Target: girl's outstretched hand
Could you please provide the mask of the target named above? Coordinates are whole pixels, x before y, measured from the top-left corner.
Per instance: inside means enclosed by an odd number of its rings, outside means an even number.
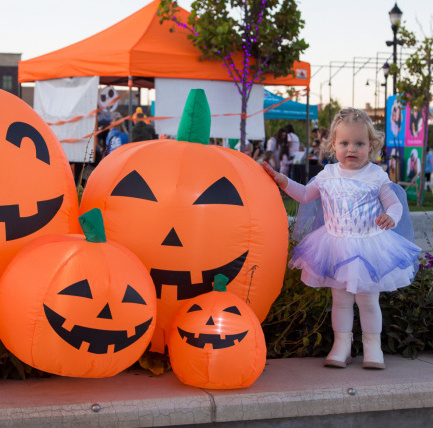
[[[395,223],[393,219],[388,215],[384,213],[381,213],[377,218],[375,221],[378,226],[382,229],[388,230],[389,229],[395,226]]]
[[[280,188],[284,190],[287,187],[288,183],[288,178],[283,175],[275,171],[267,162],[263,162],[262,164],[263,168],[268,174],[277,184]]]

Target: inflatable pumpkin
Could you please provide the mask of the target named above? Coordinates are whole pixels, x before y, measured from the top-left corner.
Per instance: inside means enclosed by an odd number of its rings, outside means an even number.
[[[81,208],[84,212],[97,206],[103,212],[108,238],[124,245],[136,254],[149,270],[155,285],[158,301],[158,317],[156,330],[152,342],[152,351],[163,352],[174,316],[185,301],[212,290],[213,277],[219,273],[229,278],[228,290],[247,302],[261,321],[265,318],[272,303],[280,292],[286,267],[288,235],[287,215],[277,186],[256,162],[243,153],[222,147],[165,139],[124,145],[105,158],[93,172],[88,181],[82,199]],[[182,132],[178,137],[206,141],[206,137],[197,136],[181,123]]]
[[[183,306],[175,318],[169,335],[169,353],[173,371],[182,382],[196,387],[210,389],[232,389],[250,386],[260,375],[264,368],[266,360],[266,347],[264,335],[257,317],[247,304],[232,293],[226,291],[225,285],[228,279],[218,273],[215,282],[214,291],[194,298]]]
[[[37,238],[20,251],[7,268],[0,283],[0,339],[8,349],[24,362],[38,369],[63,376],[88,377],[104,377],[111,376],[125,369],[138,360],[148,346],[155,326],[156,306],[155,290],[150,275],[138,258],[128,250],[116,243],[105,240],[101,213],[96,210],[79,217],[86,235],[53,235]]]
[[[1,108],[0,125],[0,171],[2,184],[0,191],[0,220],[2,224],[0,236],[0,275],[20,248],[36,237],[52,233],[78,233],[78,199],[70,167],[59,141],[49,127],[30,106],[17,97],[0,89],[0,104]]]

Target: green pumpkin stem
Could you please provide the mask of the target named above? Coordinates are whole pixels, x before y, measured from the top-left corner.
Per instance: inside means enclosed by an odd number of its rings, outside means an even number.
[[[221,274],[218,274],[214,276],[214,280],[213,291],[223,292],[227,291],[226,289],[227,283],[228,285],[229,280],[225,275]]]
[[[176,138],[179,141],[184,141],[208,145],[209,141],[211,124],[211,115],[209,106],[204,89],[192,89],[189,94],[183,111]]]
[[[83,232],[86,237],[86,241],[94,243],[102,243],[107,241],[105,231],[102,214],[99,208],[95,208],[79,216],[79,222],[83,231]]]

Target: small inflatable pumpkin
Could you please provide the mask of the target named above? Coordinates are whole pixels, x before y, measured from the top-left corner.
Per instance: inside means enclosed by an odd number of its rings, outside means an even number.
[[[169,353],[173,371],[182,382],[196,387],[210,389],[231,389],[248,387],[259,377],[264,368],[266,360],[266,347],[264,335],[258,319],[248,305],[232,293],[226,291],[227,278],[222,275],[218,274],[215,280],[214,291],[192,299],[180,309],[174,320],[169,337]]]
[[[214,276],[220,273],[229,279],[228,290],[247,302],[261,321],[265,319],[271,305],[281,290],[287,259],[288,233],[287,215],[277,186],[256,162],[243,153],[222,147],[193,143],[189,141],[209,142],[210,117],[206,136],[193,125],[206,123],[206,118],[197,119],[191,109],[207,103],[203,90],[197,90],[187,102],[178,133],[178,139],[187,141],[159,140],[124,145],[105,158],[91,174],[83,195],[81,206],[83,212],[95,207],[100,208],[103,212],[108,238],[124,245],[136,254],[149,270],[155,285],[158,301],[158,321],[152,344],[152,351],[164,352],[173,317],[186,300],[211,291]],[[202,117],[205,106],[198,111]]]
[[[0,191],[0,221],[2,225],[0,235],[0,275],[13,257],[26,243],[38,236],[55,233],[75,233],[79,231],[78,219],[78,199],[71,170],[60,143],[49,127],[30,106],[17,97],[0,89],[0,173],[2,185]]]
[[[44,371],[64,376],[85,377],[104,377],[111,376],[125,369],[138,360],[149,344],[156,322],[156,300],[154,287],[150,275],[138,258],[127,249],[114,242],[106,241],[100,210],[94,210],[79,218],[86,235],[53,235],[37,238],[20,251],[7,268],[0,283],[0,339],[9,350],[25,363]]]

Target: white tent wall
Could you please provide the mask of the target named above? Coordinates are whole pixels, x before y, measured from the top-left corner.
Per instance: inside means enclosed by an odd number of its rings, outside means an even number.
[[[66,121],[78,116],[85,115],[94,110],[97,105],[99,77],[78,77],[36,81],[35,85],[34,106],[35,111],[48,123],[55,123],[59,121]],[[95,130],[95,114],[76,121],[60,125],[52,125],[51,127],[59,140],[78,138],[79,139],[86,135],[92,134]],[[61,143],[69,162],[86,162],[93,161],[94,152],[94,137],[88,139],[81,139],[80,141],[69,143]]]
[[[227,82],[206,80],[182,79],[155,78],[155,116],[173,117],[173,119],[155,120],[157,134],[176,136],[178,127],[184,106],[190,90],[199,88],[205,91],[212,115],[237,114],[233,116],[226,116],[212,117],[210,137],[221,138],[240,138],[240,126],[241,98],[233,82]],[[260,140],[264,138],[265,134],[263,112],[247,119],[247,139]],[[247,115],[263,110],[264,96],[264,85],[254,85],[248,103]]]

